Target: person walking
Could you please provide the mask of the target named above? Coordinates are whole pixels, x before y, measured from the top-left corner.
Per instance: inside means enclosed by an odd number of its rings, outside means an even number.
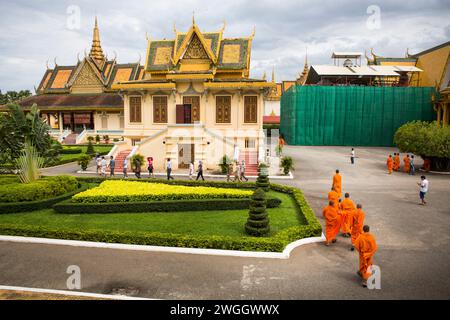
[[[233,182],[241,182],[240,173],[240,167],[237,161],[233,163],[233,169],[234,177]]]
[[[414,155],[411,155],[410,162],[410,167],[409,174],[411,175],[415,175],[414,157]]]
[[[363,233],[358,236],[354,243],[354,248],[358,251],[359,255],[359,269],[357,273],[362,279],[362,284],[365,288],[367,285],[367,281],[372,274],[371,269],[373,263],[373,259],[374,255],[377,250],[377,246],[375,238],[370,232],[370,227],[367,225],[363,225]]]
[[[227,181],[228,183],[231,179],[232,170],[233,168],[232,163],[227,163],[226,165],[228,166],[226,167],[227,173]]]
[[[147,159],[148,165],[149,178],[154,178],[154,176],[153,169],[154,171],[153,163],[153,159],[152,157],[148,157]]]
[[[97,153],[96,157],[95,162],[96,160],[96,173],[101,175],[101,163],[102,159]]]
[[[203,176],[203,164],[201,160],[199,162],[198,168],[198,172],[196,180],[200,179],[198,178],[201,177],[203,181],[205,180]]]
[[[189,164],[189,179],[192,180],[193,180],[194,170],[194,163],[193,165],[192,160]]]
[[[114,177],[115,176],[114,172],[115,168],[115,161],[112,155],[111,157],[110,155],[110,159],[108,167],[109,167],[110,173],[110,177]]]
[[[167,160],[166,166],[167,176],[167,180],[174,179],[171,175],[172,167],[171,159],[169,157]]]
[[[126,156],[123,162],[123,172],[124,178],[127,178],[128,176],[127,172],[128,166],[128,159]]]
[[[424,175],[422,175],[421,178],[421,182],[419,183],[418,184],[420,188],[419,196],[421,200],[421,205],[425,205],[427,203],[425,200],[425,196],[428,191],[429,186],[429,182],[428,181]]]
[[[246,183],[248,180],[248,179],[245,175],[245,162],[246,161],[242,160],[240,168],[240,177],[241,181],[245,179]]]
[[[134,173],[135,171],[135,175],[139,180],[141,177],[141,163],[139,159],[140,158],[136,158],[134,162],[135,168]]]
[[[101,175],[102,177],[106,177],[106,172],[107,164],[106,160],[104,156],[101,157],[100,165]]]
[[[354,164],[355,158],[355,151],[353,147],[351,150],[351,154],[350,158],[351,160],[351,164]]]

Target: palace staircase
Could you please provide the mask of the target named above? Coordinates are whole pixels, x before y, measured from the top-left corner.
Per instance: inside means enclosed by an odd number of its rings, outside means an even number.
[[[68,145],[72,145],[76,144],[77,135],[79,135],[76,133],[70,133],[70,134],[66,136],[62,142],[62,144]]]
[[[245,175],[248,176],[257,176],[258,174],[258,152],[256,151],[241,151],[240,154],[239,159],[239,163],[241,163],[243,159],[245,162]]]
[[[125,158],[130,154],[132,150],[125,150],[118,153],[114,160],[115,160],[115,168],[114,172],[117,173],[121,173],[123,170],[123,163]],[[131,168],[131,164],[129,163],[128,163],[128,170],[129,172]]]

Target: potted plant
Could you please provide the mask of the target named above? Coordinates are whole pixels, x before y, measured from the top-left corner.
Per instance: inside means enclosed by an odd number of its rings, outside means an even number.
[[[104,135],[103,138],[105,142],[105,144],[109,144],[109,140],[110,140],[108,135]]]
[[[293,161],[292,157],[286,156],[282,158],[280,163],[280,167],[283,168],[283,172],[286,176],[292,170],[294,170]]]
[[[95,138],[96,144],[99,144],[101,139],[100,138],[99,134],[98,136],[97,134]]]

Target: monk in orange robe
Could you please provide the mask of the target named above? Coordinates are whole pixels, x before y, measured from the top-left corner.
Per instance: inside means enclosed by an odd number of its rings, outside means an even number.
[[[392,174],[393,168],[393,160],[391,155],[389,155],[387,161],[387,165],[389,173],[390,174]]]
[[[335,209],[339,209],[339,196],[337,192],[332,188],[330,192],[328,194],[328,199],[329,201],[333,201]]]
[[[361,204],[357,204],[357,208],[353,212],[351,218],[351,240],[352,244],[351,251],[355,250],[354,249],[354,244],[359,235],[363,233],[363,228],[364,224],[365,214],[362,210],[362,206]]]
[[[329,201],[329,205],[324,208],[323,209],[323,217],[325,218],[326,226],[325,233],[326,239],[326,243],[324,243],[328,246],[332,243],[336,243],[336,237],[339,232],[340,226],[340,217],[333,201]]]
[[[349,193],[345,193],[345,199],[341,202],[340,206],[341,222],[341,232],[343,233],[344,237],[349,237],[351,234],[351,220],[353,212],[356,208],[354,203],[350,198],[350,197]]]
[[[398,153],[394,153],[394,164],[393,168],[395,171],[399,171],[400,169],[400,158]]]
[[[338,194],[339,197],[341,197],[342,189],[342,177],[339,172],[339,170],[336,170],[336,174],[333,176],[333,180],[332,187]]]
[[[363,226],[363,233],[359,235],[354,244],[355,249],[359,252],[359,268],[358,275],[362,276],[363,282],[363,286],[367,286],[367,280],[371,275],[372,273],[370,269],[373,264],[373,257],[377,249],[377,245],[375,239],[373,235],[369,233],[370,229],[368,225]]]
[[[410,169],[410,160],[409,155],[407,155],[403,158],[404,164],[404,172],[409,173]]]
[[[429,158],[425,158],[424,161],[423,165],[423,169],[427,172],[429,172],[431,168],[431,162]]]

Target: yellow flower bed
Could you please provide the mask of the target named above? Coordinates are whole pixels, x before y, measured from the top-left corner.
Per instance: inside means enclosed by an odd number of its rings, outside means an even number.
[[[117,180],[119,181],[108,180],[101,183],[99,186],[77,194],[71,198],[73,201],[86,203],[101,202],[122,202],[145,201],[172,200],[206,199],[229,198],[249,198],[253,191],[229,188],[221,188],[197,186],[195,187],[189,186],[171,185],[160,183],[155,183]]]

